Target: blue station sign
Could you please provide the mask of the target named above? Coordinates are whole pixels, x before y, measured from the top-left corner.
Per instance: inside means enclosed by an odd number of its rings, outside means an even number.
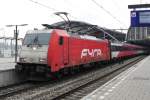
[[[141,10],[137,11],[131,11],[131,27],[146,27],[150,26],[150,10]]]

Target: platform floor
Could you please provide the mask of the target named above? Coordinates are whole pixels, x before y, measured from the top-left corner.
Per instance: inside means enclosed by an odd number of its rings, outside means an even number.
[[[0,58],[0,71],[3,70],[14,69],[15,67],[15,63],[14,62],[15,58]]]
[[[150,100],[150,56],[148,56],[148,57],[141,61],[137,64],[120,74],[111,80],[109,81],[105,84],[94,91],[90,94],[82,98],[81,100]]]

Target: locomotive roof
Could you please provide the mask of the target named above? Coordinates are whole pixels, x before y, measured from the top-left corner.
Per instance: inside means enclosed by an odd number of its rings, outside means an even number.
[[[49,25],[50,24],[43,24],[43,26],[47,27],[49,29],[56,29],[54,28],[63,29],[69,29],[69,32],[72,34],[76,33],[80,35],[86,34],[91,35],[97,33],[97,32],[102,33],[104,32],[101,30],[105,30],[103,31],[107,32],[116,38],[121,41],[124,41],[125,39],[125,34],[123,34],[120,32],[105,28],[95,25],[90,24],[85,22],[77,21],[71,21],[69,22],[63,21],[59,22]],[[98,34],[101,35],[103,34]]]
[[[51,33],[53,31],[50,29],[46,29],[48,30],[31,30],[27,31],[27,34],[40,33]]]
[[[93,25],[88,23],[77,21],[70,21],[70,23],[63,21],[59,22],[49,25],[47,24],[43,24],[43,26],[46,26],[48,28],[57,28],[64,29],[69,28],[70,30],[70,31],[74,32],[78,32],[78,34],[86,34],[87,32],[91,32],[89,33],[94,32],[100,31],[101,30],[97,30],[98,25],[97,27],[97,25]]]

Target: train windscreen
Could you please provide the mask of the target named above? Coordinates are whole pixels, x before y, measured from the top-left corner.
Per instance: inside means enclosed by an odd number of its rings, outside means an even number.
[[[26,35],[23,42],[24,45],[31,45],[35,44],[44,45],[48,45],[50,37],[50,33],[36,33],[38,34],[35,33],[33,34],[26,34]]]

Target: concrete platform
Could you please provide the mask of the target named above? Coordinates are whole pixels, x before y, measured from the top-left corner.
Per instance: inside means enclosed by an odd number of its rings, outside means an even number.
[[[0,71],[3,70],[14,69],[15,67],[14,59],[16,58],[0,58]]]
[[[148,57],[141,61],[137,64],[120,74],[105,84],[94,91],[90,94],[82,98],[81,100],[150,100],[150,56],[148,56]]]

